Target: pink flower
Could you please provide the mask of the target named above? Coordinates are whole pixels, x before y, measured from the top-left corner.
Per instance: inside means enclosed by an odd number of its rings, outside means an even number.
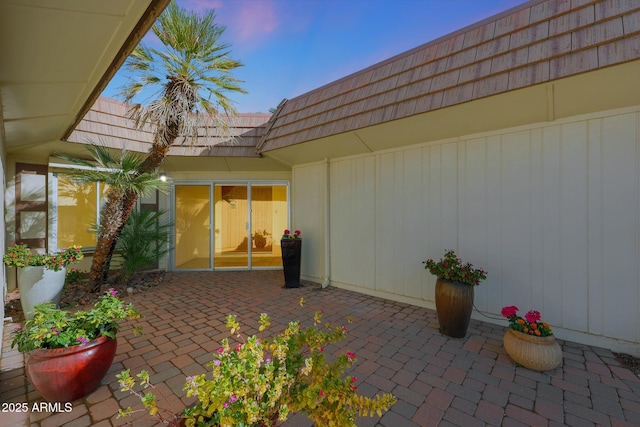
[[[356,358],[356,355],[352,352],[347,352],[346,355],[347,357],[350,361]]]
[[[82,337],[77,337],[76,340],[81,342],[81,344],[86,344],[88,342],[87,339],[81,336]]]
[[[235,349],[237,352],[241,350],[242,346],[241,344],[237,344],[235,347]]]
[[[224,402],[224,405],[223,403],[224,408],[229,408],[230,404],[228,402]]]
[[[320,396],[324,396],[324,394],[323,390],[320,390],[319,393]]]
[[[113,297],[117,296],[117,290],[116,292],[114,288],[109,288],[108,291],[110,292],[110,296],[115,296]]]
[[[357,377],[353,376],[355,377],[352,377],[352,382],[355,382],[353,383],[357,382]]]
[[[526,318],[527,322],[532,323],[539,321],[541,318],[540,312],[539,311],[531,310],[525,314],[525,320]]]
[[[502,308],[502,315],[505,317],[511,317],[516,316],[518,309],[516,306],[506,306]]]
[[[218,354],[222,354],[224,353],[224,349],[223,348],[219,348],[217,351]]]

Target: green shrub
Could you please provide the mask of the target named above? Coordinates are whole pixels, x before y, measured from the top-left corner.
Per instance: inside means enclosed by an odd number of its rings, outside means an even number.
[[[119,265],[124,280],[128,281],[134,273],[155,267],[160,258],[171,250],[168,244],[170,225],[162,219],[166,211],[155,212],[147,210],[133,211],[124,227],[115,252],[121,259]]]

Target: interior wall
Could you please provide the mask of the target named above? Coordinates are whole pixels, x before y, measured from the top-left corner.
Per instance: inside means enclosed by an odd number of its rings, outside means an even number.
[[[488,271],[488,279],[476,288],[475,304],[479,311],[499,316],[502,305],[517,305],[521,310],[538,309],[549,323],[556,327],[556,336],[584,342],[615,346],[640,354],[640,144],[640,106],[570,119],[445,140],[367,155],[337,159],[330,162],[330,224],[331,284],[433,308],[435,278],[424,269],[422,260],[441,257],[445,249],[455,249],[463,259]],[[305,218],[308,233],[316,237],[326,232],[318,210],[306,205],[322,199],[322,165],[314,164],[294,168],[295,216]],[[315,252],[316,260],[307,260],[302,273],[318,278],[322,257]]]

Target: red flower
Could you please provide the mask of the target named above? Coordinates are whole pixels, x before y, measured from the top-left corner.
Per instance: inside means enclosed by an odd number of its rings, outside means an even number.
[[[518,307],[514,306],[506,306],[502,308],[502,315],[505,317],[511,317],[516,316],[518,309]]]
[[[525,320],[526,318],[527,322],[532,323],[539,321],[541,318],[540,312],[539,311],[531,310],[525,314]]]

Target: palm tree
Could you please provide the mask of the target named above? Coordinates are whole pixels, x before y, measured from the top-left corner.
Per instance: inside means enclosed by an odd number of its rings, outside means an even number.
[[[128,114],[138,128],[148,125],[155,127],[154,141],[138,172],[156,174],[173,143],[180,136],[191,142],[198,137],[198,127],[202,128],[204,119],[208,125],[203,127],[206,132],[212,122],[218,136],[228,134],[228,119],[236,114],[232,101],[226,96],[226,92],[247,93],[237,85],[242,82],[231,76],[231,71],[243,65],[239,62],[229,58],[228,45],[219,41],[226,27],[214,23],[215,11],[211,10],[201,15],[181,9],[173,0],[154,25],[152,31],[162,44],[163,50],[153,48],[141,43],[128,58],[125,66],[132,74],[119,96],[130,106]],[[109,242],[108,252],[93,260],[92,270],[95,289],[98,285],[95,281],[106,279],[111,259],[117,243],[117,237]],[[117,235],[119,236],[138,199],[138,194],[132,190],[125,191]],[[135,102],[142,97],[146,97],[143,102]],[[98,245],[102,249],[107,242]]]
[[[97,242],[90,273],[90,277],[94,285],[93,291],[98,293],[100,283],[106,279],[102,270],[104,264],[111,261],[105,259],[112,245],[116,243],[121,229],[126,218],[122,216],[126,194],[147,195],[158,189],[162,189],[167,185],[154,173],[140,172],[144,160],[139,155],[124,151],[119,156],[114,154],[104,146],[92,144],[87,147],[92,159],[88,160],[63,154],[54,155],[84,168],[69,171],[69,178],[76,183],[81,184],[100,182],[107,185],[106,200],[101,209]]]

